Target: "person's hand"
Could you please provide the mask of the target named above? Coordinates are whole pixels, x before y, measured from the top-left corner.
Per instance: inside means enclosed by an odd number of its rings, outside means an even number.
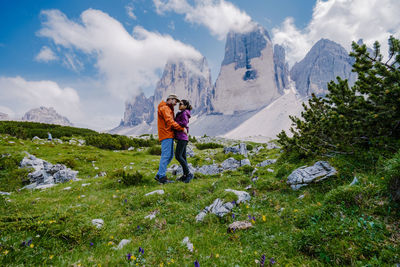
[[[183,131],[187,136],[188,133],[186,128],[185,127]]]

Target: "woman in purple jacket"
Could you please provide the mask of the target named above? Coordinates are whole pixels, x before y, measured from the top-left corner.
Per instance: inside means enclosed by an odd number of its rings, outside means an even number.
[[[179,180],[188,183],[193,179],[193,174],[189,170],[187,161],[186,156],[186,149],[188,142],[188,135],[181,131],[175,131],[175,139],[177,140],[177,144],[175,153],[175,157],[181,165],[183,169],[183,176],[178,179]],[[179,107],[180,111],[176,114],[175,121],[181,126],[185,128],[189,131],[189,127],[188,127],[190,116],[191,118],[190,111],[192,108],[190,104],[187,100],[181,100]]]

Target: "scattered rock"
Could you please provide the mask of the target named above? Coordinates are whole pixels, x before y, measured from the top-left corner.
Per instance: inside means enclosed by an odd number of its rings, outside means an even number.
[[[105,222],[101,219],[93,219],[92,222],[93,226],[94,225],[99,229],[103,227],[104,223]]]
[[[123,239],[119,242],[118,246],[113,248],[113,249],[118,250],[122,249],[123,247],[131,242],[131,240],[127,239]]]
[[[237,230],[243,230],[254,227],[253,226],[252,223],[251,223],[247,221],[236,221],[231,224],[230,224],[228,228],[228,232],[233,232]]]
[[[273,143],[267,143],[267,149],[277,149],[281,148],[281,147]]]
[[[252,165],[251,164],[249,159],[244,159],[240,161],[240,166],[250,165],[248,166]]]
[[[350,183],[350,186],[357,184],[359,182],[357,178],[358,177],[354,177],[353,181]]]
[[[234,204],[230,202],[224,203],[223,202],[221,199],[217,198],[210,206],[208,206],[196,216],[196,220],[197,222],[202,221],[207,214],[208,213],[210,212],[220,217],[222,217],[226,214],[230,212],[234,206]]]
[[[254,147],[253,152],[254,154],[258,154],[263,148],[264,150],[264,146],[259,146],[255,148]]]
[[[324,161],[317,161],[314,165],[309,167],[305,166],[299,168],[295,170],[288,176],[287,180],[287,184],[289,184],[293,190],[297,190],[302,187],[314,182],[318,182],[332,176],[336,175],[336,169],[331,166],[328,162]]]
[[[263,167],[276,163],[277,160],[275,159],[268,159],[256,165],[258,167]]]
[[[223,170],[234,170],[240,167],[240,161],[237,160],[232,157],[230,157],[221,163],[221,168],[222,166]]]
[[[299,199],[303,199],[305,197],[304,193],[303,195],[301,195],[297,198]]]
[[[239,143],[241,144],[230,147],[224,147],[224,153],[226,154],[231,153],[235,154],[239,154],[243,155],[247,157],[247,153],[248,153],[245,143]]]
[[[89,186],[91,183],[85,183],[80,186],[84,187]]]
[[[194,157],[195,156],[195,152],[193,150],[191,146],[187,146],[186,151],[187,157]]]
[[[50,163],[41,159],[36,158],[35,156],[25,152],[27,156],[23,158],[20,164],[20,167],[25,168],[32,168],[35,170],[27,175],[31,183],[23,188],[30,189],[42,189],[52,187],[52,185],[59,183],[63,183],[72,180],[80,180],[76,176],[79,171],[73,171],[65,166],[66,165],[58,164],[53,165]]]
[[[182,244],[186,245],[189,251],[192,252],[193,252],[194,247],[192,243],[189,241],[189,237],[185,237],[182,242]]]
[[[275,171],[273,169],[269,168],[268,167],[267,171],[273,173]]]
[[[5,195],[9,196],[12,194],[9,192],[4,192],[0,191],[0,195]]]
[[[212,164],[210,165],[204,165],[197,169],[196,172],[206,175],[214,175],[222,172],[224,170],[216,164]]]
[[[226,192],[231,192],[235,194],[238,198],[239,199],[235,202],[238,203],[243,203],[248,201],[252,198],[251,197],[247,192],[243,191],[239,191],[231,189],[225,189]]]
[[[161,195],[165,193],[164,190],[157,190],[150,192],[144,195],[146,196],[153,195],[153,194],[157,194]]]
[[[128,151],[132,151],[136,148],[133,147],[130,147],[129,146]]]
[[[143,218],[147,219],[151,219],[150,220],[154,219],[159,212],[160,211],[156,210],[152,212],[148,215]]]
[[[62,190],[71,190],[71,187],[66,187]]]
[[[37,136],[34,136],[32,139],[32,141],[41,140],[43,140]]]

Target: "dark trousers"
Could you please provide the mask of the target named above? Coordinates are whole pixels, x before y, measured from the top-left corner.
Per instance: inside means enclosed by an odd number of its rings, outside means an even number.
[[[177,144],[175,152],[175,157],[181,165],[183,169],[183,172],[185,176],[189,174],[189,170],[186,157],[186,149],[188,142],[189,141],[181,140],[177,140]]]

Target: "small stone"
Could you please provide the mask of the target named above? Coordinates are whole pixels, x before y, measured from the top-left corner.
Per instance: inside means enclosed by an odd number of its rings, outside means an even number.
[[[0,191],[0,195],[5,195],[10,196],[11,194],[12,193],[6,192],[4,192]]]
[[[303,195],[301,195],[297,198],[299,199],[303,199],[305,197],[304,193]]]
[[[263,167],[276,163],[277,160],[275,159],[268,159],[256,165],[258,167]]]
[[[355,176],[353,180],[350,184],[350,186],[357,184],[359,182],[356,176]]]
[[[131,242],[131,240],[127,239],[123,239],[119,242],[118,246],[113,248],[115,250],[119,250],[123,248],[123,247]]]
[[[163,195],[165,193],[164,190],[157,190],[150,192],[144,195],[147,196],[155,194]]]
[[[93,226],[94,225],[99,229],[103,227],[104,223],[105,222],[101,219],[93,219],[92,222]]]
[[[63,190],[70,190],[72,188],[70,187],[67,187],[63,188]]]
[[[252,198],[251,197],[248,192],[243,191],[239,191],[231,189],[225,189],[226,192],[231,192],[237,195],[238,199],[236,202],[237,203],[243,203],[248,201]]]
[[[187,236],[183,239],[182,244],[186,245],[189,251],[192,252],[193,252],[194,247],[192,243],[189,241],[189,236],[188,238]]]
[[[253,226],[252,223],[251,223],[248,221],[236,221],[231,224],[230,224],[228,228],[228,232],[233,232],[237,230],[243,230],[254,227]]]

